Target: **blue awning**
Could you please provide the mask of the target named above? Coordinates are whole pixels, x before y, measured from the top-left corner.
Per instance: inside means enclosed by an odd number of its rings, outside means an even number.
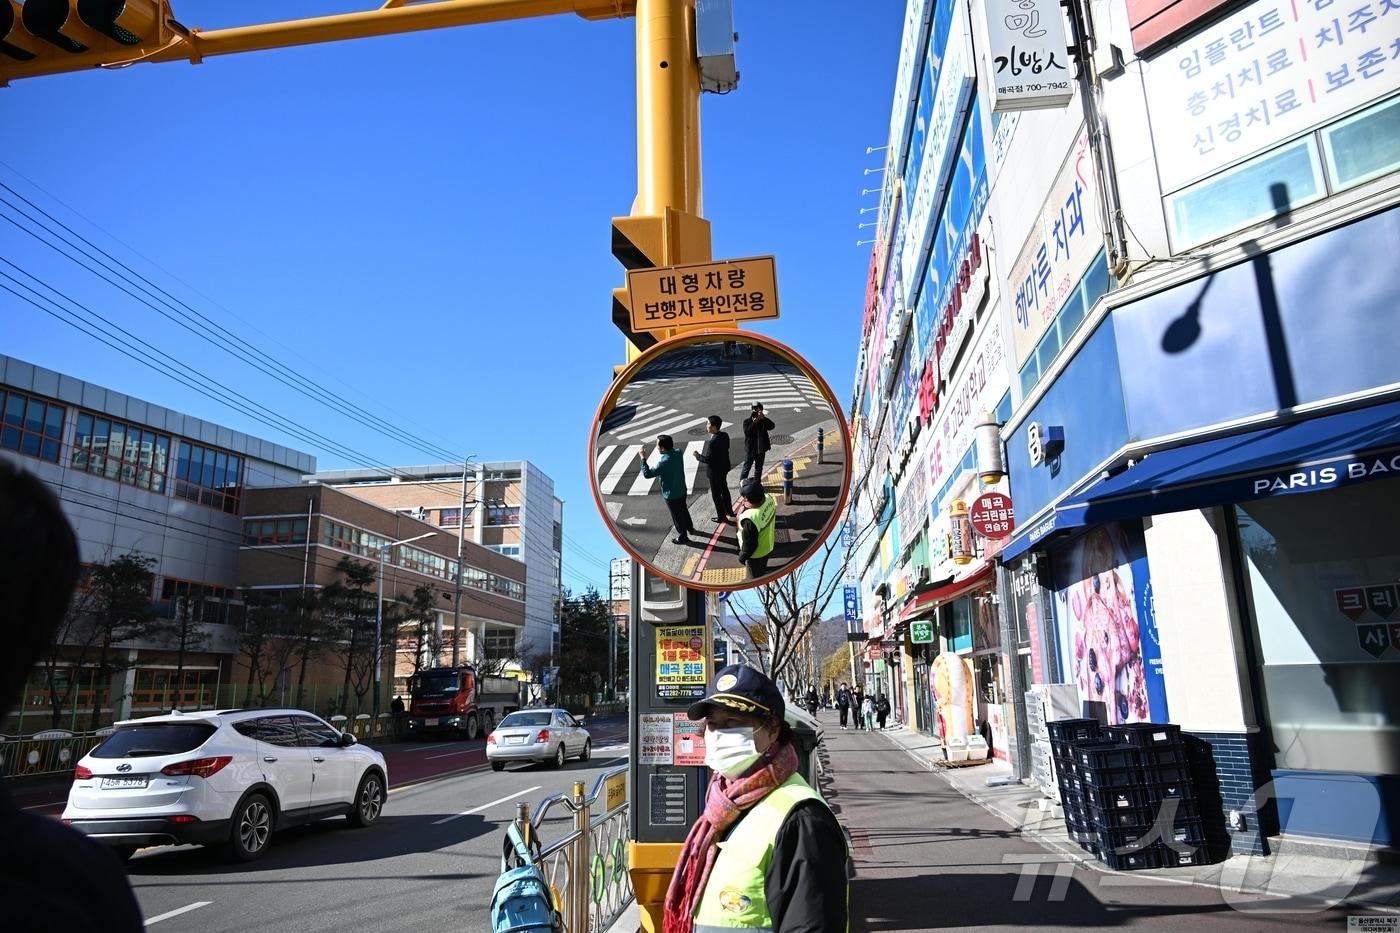
[[[1400,477],[1400,402],[1389,403],[1318,417],[1152,453],[1135,466],[1107,480],[1101,481],[1056,505],[1053,530],[1279,496],[1319,491],[1386,477]]]

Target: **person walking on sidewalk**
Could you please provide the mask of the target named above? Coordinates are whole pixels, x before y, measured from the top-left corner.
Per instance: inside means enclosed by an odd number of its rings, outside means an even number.
[[[657,448],[661,455],[655,468],[648,466],[646,446],[642,445],[638,454],[641,461],[641,473],[646,479],[660,477],[661,494],[668,510],[677,536],[671,542],[677,544],[690,544],[688,534],[695,530],[686,502],[687,492],[683,459],[674,449],[674,442],[670,435],[662,434],[657,437]]]
[[[813,683],[809,688],[805,698],[807,708],[810,714],[815,717],[820,705],[820,698]]]
[[[862,710],[865,730],[873,732],[874,724],[875,706],[873,698],[868,695],[864,699],[862,705]]]
[[[712,772],[703,811],[689,831],[665,897],[662,933],[694,933],[727,930],[770,931],[774,933],[836,933],[849,930],[848,852],[840,825],[822,797],[801,777],[791,728],[784,720],[785,702],[776,684],[761,672],[741,664],[721,668],[709,694],[688,708],[689,719],[705,721],[705,762]]]
[[[891,711],[891,707],[888,698],[881,692],[877,698],[875,706],[875,712],[880,730],[886,729],[886,721]]]
[[[855,729],[860,730],[864,729],[864,720],[863,715],[865,695],[863,685],[858,683],[854,690],[852,708]]]
[[[838,690],[836,697],[836,703],[840,718],[840,726],[843,730],[848,729],[848,718],[852,702],[852,696],[846,683],[842,682]]]

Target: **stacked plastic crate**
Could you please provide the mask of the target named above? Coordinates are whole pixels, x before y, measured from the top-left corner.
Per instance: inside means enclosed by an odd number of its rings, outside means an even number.
[[[1079,777],[1077,751],[1083,743],[1097,743],[1101,735],[1100,723],[1091,719],[1067,719],[1047,722],[1045,726],[1048,735],[1068,833],[1071,839],[1089,851],[1096,842],[1093,824],[1085,797],[1085,784]]]
[[[1136,755],[1141,773],[1141,786],[1146,809],[1130,818],[1121,811],[1116,815],[1118,828],[1136,831],[1139,840],[1150,839],[1160,867],[1195,866],[1207,861],[1206,839],[1193,778],[1179,726],[1169,724],[1138,723],[1104,727],[1104,738],[1128,748]]]

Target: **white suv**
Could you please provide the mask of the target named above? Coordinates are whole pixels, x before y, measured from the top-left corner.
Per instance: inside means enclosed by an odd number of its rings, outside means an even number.
[[[62,821],[113,847],[124,860],[140,847],[174,843],[221,844],[238,860],[251,860],[264,854],[275,829],[344,814],[354,826],[367,827],[378,819],[386,797],[387,773],[384,756],[304,710],[260,709],[175,713],[117,723],[113,734],[79,761]]]

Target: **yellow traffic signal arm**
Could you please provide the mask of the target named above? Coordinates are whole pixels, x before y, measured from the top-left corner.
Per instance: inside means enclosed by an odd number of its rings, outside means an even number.
[[[146,15],[153,27],[137,35],[137,44],[106,40],[75,44],[35,35],[25,28],[24,7],[57,7],[71,6],[73,29],[90,35],[93,31],[79,20],[76,0],[0,0],[0,84],[16,79],[80,70],[91,67],[115,67],[140,61],[163,62],[185,60],[196,64],[206,57],[518,19],[573,13],[590,20],[627,17],[635,14],[637,0],[448,0],[402,5],[391,2],[374,10],[206,31],[184,28],[175,20],[166,0],[131,0],[116,4]],[[5,44],[21,51],[15,56]]]

